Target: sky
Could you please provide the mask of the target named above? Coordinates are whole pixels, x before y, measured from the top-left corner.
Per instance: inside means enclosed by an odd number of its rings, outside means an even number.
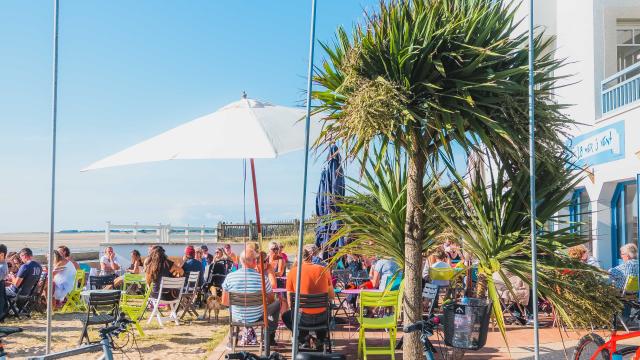
[[[243,90],[251,97],[286,106],[300,105],[305,96],[311,1],[291,0],[265,1],[104,1],[60,0],[58,138],[56,229],[104,229],[105,222],[213,226],[220,221],[241,221],[243,216],[242,160],[201,160],[154,163],[81,173],[80,169],[97,160],[239,99]],[[51,136],[52,1],[5,1],[0,12],[0,232],[47,231],[49,224]],[[299,152],[278,159],[256,161],[261,209],[264,222],[299,218],[302,194],[303,153]],[[318,0],[317,40],[330,41],[338,25],[350,26],[363,17],[363,10],[373,8],[378,0]],[[316,154],[309,170],[309,190],[306,195],[307,209],[311,213],[324,157]],[[318,46],[315,60],[318,64],[325,55]]]

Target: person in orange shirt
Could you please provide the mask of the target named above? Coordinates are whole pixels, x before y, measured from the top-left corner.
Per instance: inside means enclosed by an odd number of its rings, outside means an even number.
[[[333,299],[335,295],[331,279],[330,271],[326,268],[312,263],[314,244],[308,244],[303,249],[303,261],[300,282],[300,294],[328,294],[329,300]],[[312,326],[326,323],[330,313],[323,309],[301,309],[302,315],[300,319],[300,324],[307,326]],[[316,331],[317,338],[313,338],[307,331],[299,330],[299,338],[304,340],[307,347],[315,343],[316,347],[324,343],[327,335],[325,331]],[[294,308],[290,302],[291,298],[296,291],[295,280],[295,276],[297,273],[297,267],[295,264],[289,272],[286,283],[287,297],[291,309]],[[292,330],[293,326],[293,311],[289,310],[282,314],[282,319],[288,329]]]

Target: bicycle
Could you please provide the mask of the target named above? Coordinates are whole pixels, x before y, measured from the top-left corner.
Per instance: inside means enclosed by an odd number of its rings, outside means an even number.
[[[128,331],[129,325],[134,323],[131,320],[127,319],[124,313],[121,313],[112,326],[109,326],[99,330],[101,340],[97,343],[91,344],[60,352],[46,355],[32,357],[26,358],[29,360],[49,360],[65,358],[81,354],[93,352],[98,350],[102,350],[103,354],[99,359],[102,360],[114,360],[112,349],[114,346],[113,339],[122,333]]]
[[[260,356],[247,352],[240,352],[236,353],[227,354],[225,357],[226,360],[285,360],[285,358],[280,354],[276,352],[272,352],[269,356]],[[341,354],[334,353],[326,354],[307,352],[302,352],[297,354],[296,360],[344,360],[346,359],[345,355]]]
[[[604,360],[610,360],[612,354],[627,355],[635,354],[632,359],[636,360],[640,360],[640,346],[626,346],[619,349],[617,343],[623,340],[634,338],[640,338],[640,331],[632,331],[618,336],[617,329],[617,323],[615,315],[612,324],[611,338],[606,342],[600,335],[594,333],[590,333],[582,337],[577,344],[573,354],[572,359],[577,360],[595,360],[599,359]],[[633,309],[638,310],[632,318],[636,320],[640,319],[640,303],[633,301],[623,301]]]
[[[437,351],[434,346],[431,342],[429,338],[434,335],[434,330],[440,323],[440,318],[436,316],[433,316],[426,320],[422,320],[410,325],[404,327],[403,331],[405,334],[413,332],[420,331],[421,333],[421,340],[423,344],[424,350],[425,360],[435,360],[435,354]]]

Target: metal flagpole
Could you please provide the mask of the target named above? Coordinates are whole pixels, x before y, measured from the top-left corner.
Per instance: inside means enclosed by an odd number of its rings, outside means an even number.
[[[54,7],[53,10],[54,19],[53,28],[53,70],[52,93],[52,128],[51,169],[51,190],[50,213],[49,246],[48,270],[47,281],[48,286],[47,297],[47,320],[46,343],[45,352],[49,355],[51,348],[51,327],[52,317],[53,275],[52,277],[53,265],[54,237],[55,203],[55,190],[56,168],[56,143],[57,121],[57,90],[58,68],[58,29],[59,7],[59,0],[53,0]]]
[[[534,47],[534,0],[530,0],[529,5],[529,31],[528,35],[529,39],[529,60],[528,58],[529,66],[529,146],[530,154],[529,158],[530,176],[530,214],[532,266],[532,295],[534,330],[534,359],[539,360],[539,325],[537,299],[537,242],[536,209],[537,205],[535,180],[536,176],[535,149],[535,140],[534,85],[534,62],[535,58]]]
[[[293,313],[293,330],[292,353],[292,359],[296,359],[298,348],[298,338],[299,316],[300,283],[302,264],[303,260],[302,258],[304,238],[304,232],[307,186],[309,151],[309,147],[311,108],[313,65],[315,42],[316,6],[316,0],[312,0],[309,49],[308,76],[306,106],[305,140],[303,190],[301,199],[302,203],[300,221],[298,245],[295,295],[295,299]]]

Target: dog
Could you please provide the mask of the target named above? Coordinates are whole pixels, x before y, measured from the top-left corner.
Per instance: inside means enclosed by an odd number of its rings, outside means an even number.
[[[218,323],[219,319],[219,313],[223,306],[221,303],[221,299],[218,295],[218,288],[214,286],[210,286],[210,294],[206,301],[205,316],[208,312],[208,322],[212,321],[211,320],[211,313],[213,310],[214,314],[215,323]]]

